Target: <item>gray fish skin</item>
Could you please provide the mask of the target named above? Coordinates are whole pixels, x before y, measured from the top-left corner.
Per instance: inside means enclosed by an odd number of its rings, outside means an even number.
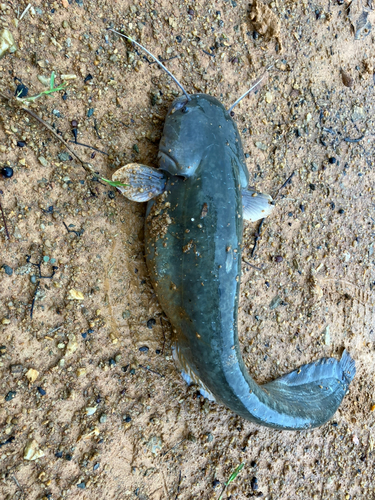
[[[339,406],[355,373],[355,363],[345,350],[340,362],[333,358],[326,358],[304,366],[270,383],[260,386],[248,374],[241,356],[237,332],[238,305],[239,301],[243,228],[241,190],[247,186],[248,178],[240,137],[235,123],[218,100],[205,94],[196,94],[187,103],[185,98],[176,99],[168,112],[159,149],[159,165],[167,174],[167,183],[164,193],[148,203],[145,228],[146,261],[157,296],[175,331],[174,351],[182,370],[220,402],[242,417],[253,422],[276,429],[298,430],[320,426],[331,418]]]

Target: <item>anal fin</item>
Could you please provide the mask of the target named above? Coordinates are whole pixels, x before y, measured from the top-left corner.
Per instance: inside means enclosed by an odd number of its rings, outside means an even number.
[[[178,369],[180,370],[182,378],[185,380],[188,385],[194,384],[198,386],[200,394],[211,401],[216,401],[215,397],[200,379],[189,364],[179,348],[178,344],[175,344],[172,349],[173,358]]]

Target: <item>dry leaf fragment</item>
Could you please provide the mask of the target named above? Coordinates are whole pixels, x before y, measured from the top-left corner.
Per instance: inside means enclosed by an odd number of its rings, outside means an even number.
[[[38,443],[35,439],[31,439],[26,445],[24,449],[24,454],[23,456],[25,460],[33,461],[44,456],[45,454],[41,448],[40,448]]]
[[[68,299],[73,300],[84,300],[84,297],[83,293],[77,290],[73,289],[71,289],[70,291],[69,289],[69,294]]]
[[[29,382],[31,383],[35,382],[35,381],[39,375],[39,372],[36,370],[32,368],[30,368],[26,373],[25,375]]]

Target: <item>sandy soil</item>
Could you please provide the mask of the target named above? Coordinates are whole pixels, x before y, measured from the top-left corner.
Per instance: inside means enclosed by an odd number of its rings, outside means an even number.
[[[368,3],[356,0],[349,11],[347,3],[332,1],[273,2],[251,21],[249,3],[241,1],[189,2],[150,1],[146,3],[73,1],[36,2],[19,23],[14,23],[28,3],[4,0],[0,5],[0,24],[12,31],[19,50],[0,60],[0,91],[10,96],[21,79],[32,96],[47,88],[37,79],[56,72],[56,85],[65,74],[77,75],[65,91],[37,100],[33,109],[70,141],[72,120],[78,120],[78,141],[107,152],[109,156],[76,145],[73,149],[107,178],[124,163],[138,162],[154,166],[166,109],[178,90],[169,78],[106,27],[123,28],[157,55],[174,59],[166,63],[188,91],[212,93],[229,106],[277,59],[266,83],[234,110],[242,134],[252,186],[278,197],[275,212],[264,224],[254,259],[251,255],[256,225],[246,225],[239,323],[241,348],[250,372],[259,382],[270,380],[306,362],[325,356],[339,356],[345,346],[357,362],[357,376],[333,421],[309,432],[281,432],[251,425],[220,405],[203,400],[194,386],[187,388],[171,359],[171,331],[151,287],[143,257],[144,206],[129,202],[110,187],[94,181],[52,136],[29,116],[4,100],[0,101],[0,162],[15,169],[12,179],[0,178],[1,200],[10,240],[0,216],[0,316],[1,376],[0,497],[7,499],[217,499],[224,484],[239,463],[246,464],[222,498],[313,499],[374,499],[374,292],[374,177],[373,60],[374,36],[364,29],[355,35],[358,15]],[[40,459],[24,460],[24,449],[31,444]],[[278,190],[293,172],[291,183]]]

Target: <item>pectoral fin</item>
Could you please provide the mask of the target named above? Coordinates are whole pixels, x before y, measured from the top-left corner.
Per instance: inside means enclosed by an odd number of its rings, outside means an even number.
[[[258,220],[266,217],[270,214],[274,207],[270,202],[272,202],[272,198],[269,195],[257,192],[251,188],[247,188],[242,190],[243,210],[243,218],[251,222],[254,222]]]
[[[159,195],[164,191],[166,182],[165,174],[158,169],[139,164],[133,163],[122,167],[113,174],[112,180],[123,184],[126,186],[117,186],[121,193],[127,198],[132,201],[142,202],[146,202]]]

